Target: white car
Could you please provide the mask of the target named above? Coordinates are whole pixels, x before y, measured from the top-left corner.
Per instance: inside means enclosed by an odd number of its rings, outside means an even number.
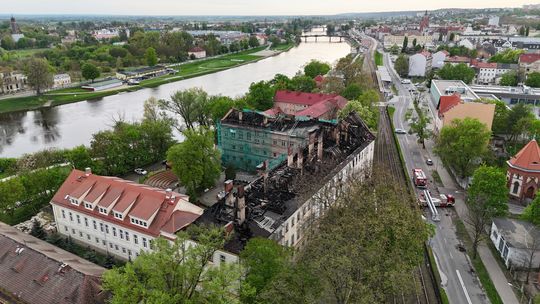
[[[398,128],[396,128],[395,131],[396,134],[407,134],[407,133],[404,129]]]
[[[138,168],[134,170],[135,173],[141,175],[147,175],[148,172],[145,170],[141,168]]]
[[[410,84],[411,82],[411,80],[407,79],[402,79],[401,82],[401,84]]]

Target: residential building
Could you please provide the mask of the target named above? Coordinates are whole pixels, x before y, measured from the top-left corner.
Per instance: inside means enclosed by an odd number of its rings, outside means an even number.
[[[496,96],[500,100],[505,102],[509,107],[522,103],[533,106],[532,109],[533,113],[538,117],[540,117],[540,89],[526,86],[518,86],[514,87],[489,85],[471,85],[469,88],[479,95],[482,94],[488,94]],[[505,68],[499,69],[499,73],[505,72]],[[508,65],[507,67],[511,68],[518,65]],[[501,81],[498,78],[497,81]]]
[[[437,130],[441,130],[445,126],[451,125],[453,120],[458,119],[462,120],[466,118],[478,119],[481,123],[485,124],[489,131],[491,129],[495,112],[495,104],[478,102],[463,102],[459,93],[455,93],[449,96],[441,96],[437,107],[438,113],[435,123]]]
[[[119,36],[119,32],[118,29],[101,29],[93,32],[92,36],[96,39],[99,40],[109,39],[114,38]]]
[[[526,269],[530,266],[536,268],[540,263],[540,232],[538,228],[531,223],[521,220],[506,218],[496,218],[492,220],[490,238],[507,268],[518,269]]]
[[[88,168],[85,172],[77,170],[72,171],[51,201],[55,220],[59,233],[66,236],[77,242],[101,252],[111,254],[125,260],[135,258],[142,251],[152,251],[152,240],[161,237],[171,241],[175,240],[177,232],[186,228],[194,222],[203,213],[203,209],[190,203],[189,198],[185,195],[173,192],[169,189],[165,190],[155,188],[114,177],[100,176],[93,174]],[[218,264],[222,255],[226,261],[233,262],[237,260],[236,256],[220,251],[214,257]]]
[[[437,52],[432,55],[432,68],[434,69],[443,67],[446,59],[449,55],[448,51],[444,50],[442,50]]]
[[[488,21],[488,26],[498,27],[499,25],[500,17],[498,16],[491,16]]]
[[[431,53],[427,51],[423,51],[423,52],[413,55],[409,57],[409,71],[408,75],[412,77],[424,77],[431,69],[432,62],[432,58]]]
[[[469,40],[467,39],[463,39],[459,41],[457,45],[460,46],[462,46],[470,50],[474,50],[476,45]]]
[[[307,117],[310,118],[326,119],[327,120],[336,119],[338,111],[345,107],[348,102],[344,97],[336,94],[310,93],[280,90],[275,93],[274,100],[274,107],[264,112],[270,116],[275,116],[281,114]]]
[[[446,57],[445,62],[445,64],[448,63],[455,66],[455,65],[462,64],[462,63],[467,65],[467,66],[469,65],[471,60],[469,57],[461,56],[449,56],[451,57]]]
[[[497,63],[492,63],[479,61],[474,58],[471,62],[471,67],[475,68],[476,74],[476,83],[488,85],[486,84],[495,84],[496,80],[499,75],[497,69]]]
[[[33,304],[56,303],[91,304],[104,304],[110,295],[101,286],[101,277],[105,269],[73,254],[63,250],[44,241],[22,232],[4,223],[0,223],[0,303],[22,303]]]
[[[0,93],[5,94],[11,93],[15,93],[26,89],[27,82],[27,78],[24,74],[17,72],[4,72],[0,73],[0,77],[2,80],[0,83]]]
[[[507,173],[507,186],[509,189],[510,196],[523,200],[529,201],[535,198],[537,192],[540,185],[540,148],[534,138],[517,153],[517,154],[507,161],[508,166]]]
[[[190,57],[194,57],[195,59],[199,59],[207,57],[206,56],[206,52],[203,48],[199,47],[192,47],[188,52],[188,56]]]
[[[220,225],[235,222],[235,232],[225,245],[225,249],[234,253],[239,252],[250,237],[262,237],[271,239],[285,246],[297,247],[302,246],[306,230],[310,230],[310,223],[325,212],[348,185],[349,180],[359,181],[370,174],[374,149],[374,136],[355,112],[338,121],[308,120],[298,120],[291,116],[272,119],[261,113],[233,109],[222,119],[217,142],[225,155],[230,155],[227,145],[235,143],[242,148],[243,155],[248,155],[254,144],[238,140],[240,128],[250,128],[251,132],[260,132],[258,137],[250,137],[254,140],[265,141],[267,151],[283,146],[285,156],[279,164],[274,166],[270,155],[256,167],[259,177],[251,183],[236,181],[237,187],[228,182],[225,187],[225,197],[204,212],[198,221]],[[277,132],[285,134],[304,132],[306,140],[300,145],[275,142],[270,138],[262,133],[274,136]],[[222,138],[226,134],[236,134],[235,138]],[[244,131],[243,138],[247,138]]]
[[[430,93],[433,105],[437,107],[440,101],[441,96],[447,96],[452,95],[455,93],[459,93],[461,100],[468,102],[480,99],[480,96],[475,93],[470,87],[460,80],[432,80],[430,89]]]
[[[63,74],[57,74],[53,76],[53,88],[61,88],[68,87],[71,83],[71,78],[69,74],[65,73]]]
[[[540,54],[538,53],[527,53],[525,54],[521,54],[518,61],[520,72],[524,74],[525,75],[527,75],[532,72],[540,72]]]
[[[419,45],[425,46],[426,48],[430,48],[434,46],[433,41],[433,36],[428,35],[424,36],[420,35],[385,35],[383,43],[385,49],[388,49],[395,45],[402,47],[406,36],[408,40],[408,47],[413,47],[413,42],[416,38],[416,44]]]

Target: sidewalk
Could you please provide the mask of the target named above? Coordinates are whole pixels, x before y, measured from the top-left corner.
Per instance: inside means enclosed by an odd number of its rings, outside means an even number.
[[[481,243],[478,247],[478,253],[482,261],[485,266],[494,285],[503,302],[509,304],[519,303],[519,302],[514,292],[508,282],[499,264],[486,244]],[[445,188],[453,189],[457,191],[463,191],[458,187],[457,187],[454,181],[446,169],[442,164],[442,162],[439,157],[432,152],[434,143],[430,140],[426,142],[427,150],[436,165],[436,170],[437,170]],[[463,201],[457,203],[455,209],[458,215],[462,220],[466,218],[468,210]],[[470,233],[470,229],[467,229]]]

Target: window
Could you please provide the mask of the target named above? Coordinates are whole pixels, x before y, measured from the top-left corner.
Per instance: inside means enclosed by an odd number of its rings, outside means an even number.
[[[67,226],[64,226],[66,232],[70,231],[69,230]]]
[[[286,142],[282,140],[281,143],[284,148],[286,146]]]
[[[125,232],[125,237],[126,241],[129,241],[129,234],[126,230]]]
[[[87,239],[90,240],[91,238],[91,237],[88,233],[87,235]]]
[[[65,211],[66,210],[61,210],[62,214],[62,218],[66,218]]]
[[[117,237],[116,236],[116,229],[114,226],[112,229],[113,236]]]
[[[117,250],[118,252],[119,248],[118,245],[114,244],[116,245],[114,245],[116,251]]]
[[[119,229],[119,234],[121,239],[124,239],[124,234],[122,229]]]
[[[76,217],[78,225],[79,224],[81,223],[80,219],[80,215],[77,214]]]
[[[96,243],[99,243],[99,239],[100,238],[96,237],[95,238]]]
[[[85,203],[84,205],[86,209],[88,209],[92,210],[93,208],[92,204],[88,203]]]
[[[128,249],[127,252],[128,252],[128,256],[131,256],[132,254],[131,250]]]
[[[95,220],[93,220],[93,227],[96,231],[97,229],[97,225]]]
[[[519,188],[519,182],[515,181],[517,182],[514,182],[513,186],[513,190],[511,191],[515,194],[518,194]]]
[[[147,239],[143,237],[142,239],[142,243],[144,248],[147,248]]]
[[[105,230],[108,235],[109,232],[109,226],[107,225],[105,225]]]
[[[69,212],[69,215],[70,221],[73,221],[73,216],[71,212]]]
[[[123,217],[122,213],[116,212],[114,212],[114,217],[118,219],[123,219]]]
[[[82,239],[83,235],[82,231],[79,231],[79,235]]]
[[[102,240],[103,247],[104,245],[106,248],[106,244],[107,244],[105,240]]]
[[[79,201],[77,199],[70,197],[69,200],[71,204],[79,206],[77,205],[79,205]]]
[[[107,214],[107,209],[102,207],[99,207],[99,212],[102,214],[107,215],[108,213]]]
[[[143,226],[146,227],[147,227],[147,222],[142,222]]]
[[[89,226],[88,222],[88,218],[85,217],[84,220],[86,228],[87,227]]]
[[[123,246],[122,248],[122,251],[125,255],[126,251],[126,250]]]
[[[224,263],[226,260],[226,259],[225,255],[221,254],[220,255],[220,263]]]
[[[247,132],[246,135],[247,140],[250,141],[251,139],[251,133],[249,132]]]
[[[110,248],[112,249],[113,247],[113,243],[109,243]]]
[[[273,145],[277,145],[277,140],[273,140]]]
[[[133,237],[135,245],[136,244],[138,244],[138,236],[134,234]]]
[[[75,229],[72,228],[72,234],[75,234],[76,233]]]
[[[103,232],[104,232],[104,224],[102,223],[100,223],[100,231]]]

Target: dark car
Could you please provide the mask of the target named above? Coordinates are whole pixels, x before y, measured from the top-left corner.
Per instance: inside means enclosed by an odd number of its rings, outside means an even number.
[[[427,165],[432,166],[433,165],[433,161],[431,159],[427,159],[426,162]]]

